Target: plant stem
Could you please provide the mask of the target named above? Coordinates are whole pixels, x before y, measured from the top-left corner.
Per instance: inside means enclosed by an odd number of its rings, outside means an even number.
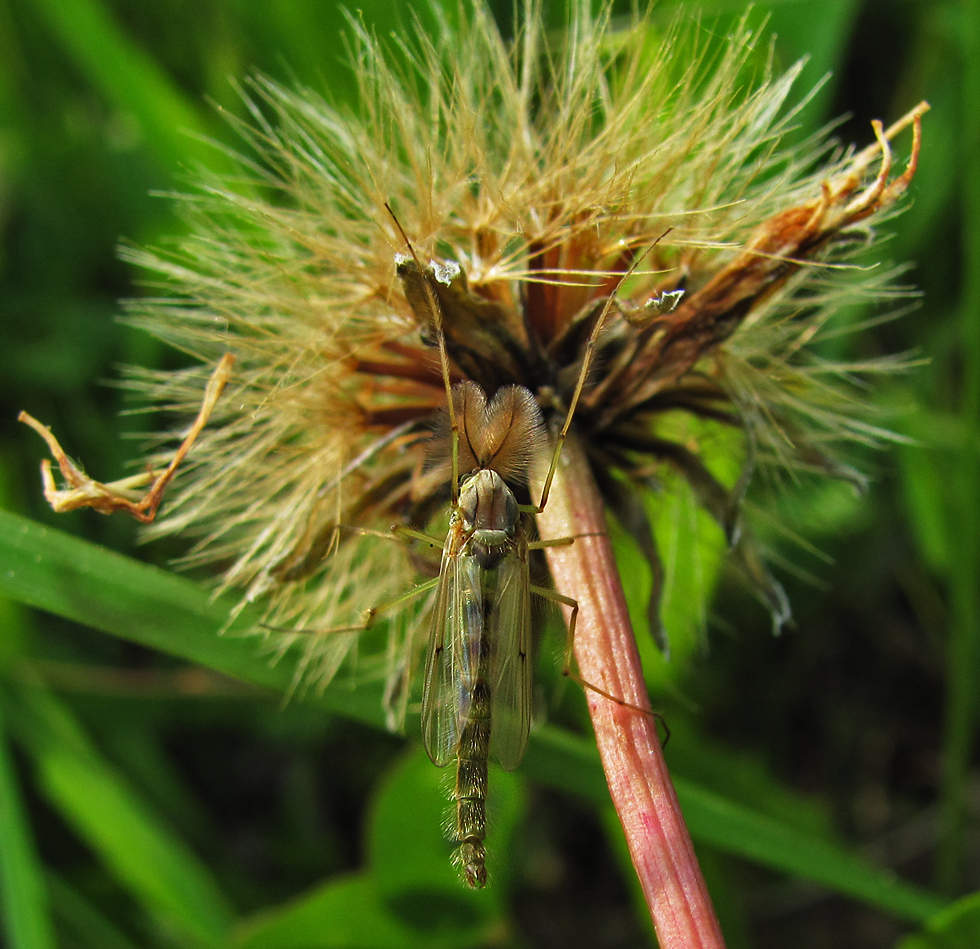
[[[604,505],[581,445],[571,432],[561,456],[547,508],[537,517],[542,537],[575,536],[573,545],[545,549],[557,591],[578,601],[579,611],[573,652],[581,679],[628,704],[612,700],[588,687],[585,693],[610,793],[624,830],[662,949],[724,946],[720,930],[668,772],[656,726],[650,707],[639,657],[605,521]]]

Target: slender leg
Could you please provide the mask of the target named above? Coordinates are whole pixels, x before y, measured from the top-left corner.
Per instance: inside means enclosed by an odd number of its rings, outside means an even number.
[[[354,625],[324,629],[311,629],[279,627],[261,623],[261,628],[276,632],[317,636],[349,633],[364,632],[372,628],[377,616],[432,589],[438,584],[440,577],[435,577],[394,597],[366,610],[360,623]]]
[[[543,598],[570,608],[571,612],[569,618],[562,674],[577,682],[584,688],[588,689],[620,705],[652,716],[660,722],[666,734],[663,744],[666,745],[670,731],[662,715],[629,702],[586,680],[573,670],[572,663],[574,641],[579,605],[575,599],[544,587],[531,585],[530,590]]]
[[[556,538],[534,541],[528,543],[528,550],[541,549],[550,547],[569,546],[574,543],[575,537],[564,537],[560,538]]]

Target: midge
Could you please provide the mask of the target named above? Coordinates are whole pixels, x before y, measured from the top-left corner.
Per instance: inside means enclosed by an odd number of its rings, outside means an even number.
[[[436,585],[427,652],[422,701],[422,736],[429,758],[440,768],[456,759],[452,837],[459,846],[453,858],[468,886],[481,889],[487,882],[485,839],[489,757],[494,757],[506,771],[516,768],[525,754],[531,723],[532,593],[571,608],[564,671],[589,688],[620,701],[571,673],[570,662],[578,605],[574,599],[530,582],[529,551],[573,543],[574,537],[532,540],[532,518],[544,510],[565,439],[587,377],[596,341],[622,282],[632,274],[645,254],[639,254],[594,315],[578,379],[557,438],[538,504],[519,504],[511,485],[527,484],[529,465],[548,443],[540,407],[529,389],[512,384],[500,387],[489,401],[481,386],[469,380],[453,386],[436,282],[448,287],[461,271],[453,265],[439,262],[425,269],[391,208],[386,205],[411,254],[396,257],[398,275],[420,326],[438,348],[448,403],[430,446],[430,462],[450,467],[451,509],[446,542],[401,527],[398,531],[443,548],[439,578],[416,589],[419,593]],[[659,306],[662,313],[674,308],[680,294],[665,294]]]
[[[531,592],[577,607],[574,601],[529,583],[528,551],[564,541],[529,541],[527,528],[534,509],[519,505],[507,481],[524,480],[530,458],[546,441],[540,412],[529,390],[514,385],[500,389],[489,403],[478,385],[467,381],[452,389],[447,413],[460,448],[454,460],[469,472],[459,481],[455,480],[449,528],[443,552],[431,622],[422,701],[422,737],[428,756],[440,767],[456,758],[457,766],[453,797],[457,805],[452,837],[460,845],[454,858],[468,886],[481,888],[486,882],[484,841],[486,836],[487,761],[491,753],[507,771],[518,766],[525,752],[531,720]]]

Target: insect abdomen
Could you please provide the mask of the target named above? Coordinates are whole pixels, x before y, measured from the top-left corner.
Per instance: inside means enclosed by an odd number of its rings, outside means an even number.
[[[465,881],[471,888],[483,888],[487,882],[484,841],[486,837],[486,802],[488,782],[488,763],[491,729],[491,689],[487,676],[487,667],[489,663],[489,645],[485,636],[481,638],[478,676],[473,688],[469,713],[459,739],[456,780],[453,795],[456,805],[456,816],[453,838],[459,845],[453,859],[462,873]]]

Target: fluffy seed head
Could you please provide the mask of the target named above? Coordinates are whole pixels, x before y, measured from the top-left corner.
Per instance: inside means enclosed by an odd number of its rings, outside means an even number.
[[[870,242],[912,177],[891,171],[888,132],[863,153],[835,152],[823,138],[783,148],[795,116],[787,101],[800,67],[773,76],[758,35],[743,28],[710,58],[683,29],[660,35],[642,16],[621,30],[577,0],[560,42],[545,32],[537,2],[525,2],[518,38],[506,43],[480,0],[463,0],[457,26],[386,45],[352,21],[352,53],[360,92],[357,113],[259,77],[250,86],[239,177],[208,182],[183,200],[191,231],[174,250],[132,255],[162,278],[161,296],[134,305],[134,320],[200,361],[199,367],[176,373],[135,372],[132,383],[153,402],[195,413],[204,381],[221,353],[236,355],[235,374],[179,478],[159,530],[188,532],[199,538],[187,561],[219,563],[224,584],[265,605],[268,626],[301,630],[307,665],[322,684],[334,674],[356,637],[308,634],[356,624],[363,610],[409,587],[420,566],[406,546],[363,534],[401,523],[425,529],[449,498],[443,372],[432,344],[432,313],[416,291],[425,280],[439,302],[452,381],[474,384],[458,390],[463,428],[460,474],[501,451],[500,474],[519,483],[539,439],[536,407],[517,407],[523,431],[484,431],[486,399],[523,399],[513,385],[530,390],[548,426],[563,416],[579,376],[587,340],[610,292],[637,256],[668,231],[616,295],[574,420],[611,507],[635,532],[650,531],[629,496],[649,488],[657,465],[678,473],[732,538],[744,483],[723,485],[700,454],[697,426],[709,423],[744,433],[752,461],[846,476],[838,450],[847,440],[873,440],[883,435],[861,415],[845,371],[814,356],[814,347],[844,304],[891,293],[895,272],[860,272],[843,265]],[[778,589],[758,564],[750,570],[777,615],[786,609]],[[425,272],[411,258],[385,203],[394,209]]]

